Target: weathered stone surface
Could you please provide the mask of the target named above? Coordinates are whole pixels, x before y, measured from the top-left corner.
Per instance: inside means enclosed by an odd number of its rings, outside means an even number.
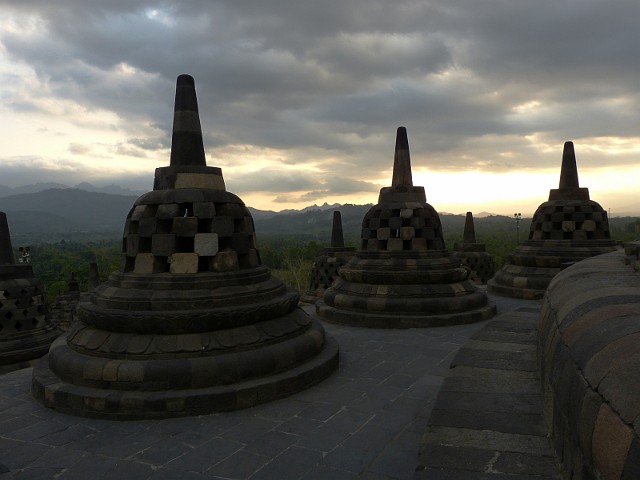
[[[46,406],[77,415],[118,419],[175,417],[244,408],[297,392],[317,383],[331,374],[338,366],[338,345],[319,324],[298,307],[298,294],[276,278],[261,263],[250,213],[238,197],[226,191],[220,168],[206,167],[192,77],[181,76],[178,80],[170,166],[156,169],[153,191],[139,197],[126,220],[123,242],[124,265],[78,304],[78,320],[65,336],[52,345],[48,358],[33,371],[33,395]]]
[[[622,472],[635,472],[638,463],[631,445],[638,441],[640,411],[640,357],[637,352],[637,345],[640,297],[640,278],[637,272],[626,263],[623,252],[619,251],[584,260],[559,273],[551,282],[544,300],[540,330],[538,367],[540,371],[546,399],[548,420],[558,453],[564,459],[563,464],[567,474],[587,478],[626,478]]]
[[[424,188],[413,186],[406,129],[399,127],[397,133],[392,186],[381,188],[377,204],[366,213],[362,223],[361,247],[339,271],[339,276],[316,303],[317,313],[327,321],[376,328],[403,328],[426,327],[468,323],[487,319],[495,314],[495,307],[489,303],[486,294],[478,290],[468,278],[470,272],[445,250],[441,221],[435,209],[427,203]]]

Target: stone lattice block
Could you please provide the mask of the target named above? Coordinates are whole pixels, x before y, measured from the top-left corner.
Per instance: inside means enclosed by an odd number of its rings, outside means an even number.
[[[210,259],[210,269],[215,272],[223,272],[234,271],[239,269],[239,264],[238,257],[236,252],[231,250],[226,250],[224,251],[219,251],[214,257]]]
[[[210,257],[215,256],[218,252],[219,248],[218,239],[218,235],[214,233],[199,233],[195,235],[194,246],[194,251],[200,256]]]
[[[193,202],[193,215],[200,219],[210,219],[214,218],[216,214],[215,205],[213,202]]]
[[[198,219],[195,217],[175,217],[173,221],[172,233],[178,236],[191,237],[195,236],[198,231]]]
[[[178,204],[163,204],[158,206],[156,214],[156,217],[162,219],[168,219],[172,220],[173,218],[181,216],[180,208]]]
[[[197,253],[173,253],[170,258],[170,273],[175,274],[188,274],[197,273],[198,269],[199,259]]]
[[[233,235],[235,228],[234,221],[233,217],[227,216],[216,216],[212,221],[212,232],[217,234],[221,237],[229,237]]]

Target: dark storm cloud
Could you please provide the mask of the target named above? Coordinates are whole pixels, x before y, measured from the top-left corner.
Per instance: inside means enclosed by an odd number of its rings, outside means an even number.
[[[594,1],[572,0],[521,2],[463,0],[415,1],[394,0],[328,0],[324,2],[295,2],[288,0],[149,1],[25,0],[0,3],[2,11],[36,16],[40,22],[28,36],[16,29],[0,33],[0,41],[11,59],[29,64],[53,95],[76,101],[88,108],[114,111],[134,130],[123,140],[133,148],[152,151],[166,148],[170,139],[172,101],[176,75],[187,72],[195,76],[206,146],[222,153],[227,145],[245,144],[291,151],[284,163],[305,162],[306,151],[341,162],[336,171],[357,189],[357,181],[390,168],[396,126],[406,124],[416,164],[442,169],[474,167],[497,171],[529,167],[537,154],[524,138],[535,135],[558,147],[558,155],[535,159],[536,167],[556,167],[563,140],[613,136],[637,137],[640,96],[637,86],[640,65],[636,60],[640,31],[636,26],[640,11],[637,0]],[[343,189],[270,170],[263,175],[233,179],[242,191],[339,193]],[[22,111],[37,108],[38,102],[16,94],[4,100],[7,107]],[[497,158],[495,149],[509,153],[508,161]],[[133,75],[120,74],[126,68],[136,69]]]

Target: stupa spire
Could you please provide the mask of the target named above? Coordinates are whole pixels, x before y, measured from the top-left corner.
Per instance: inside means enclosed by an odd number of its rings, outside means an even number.
[[[412,175],[409,148],[406,127],[400,126],[397,130],[394,159],[392,183],[391,187],[413,187]]]
[[[579,184],[577,166],[573,142],[568,141],[564,143],[562,161],[559,189],[563,190],[568,189],[579,189]]]
[[[589,200],[589,192],[588,188],[581,188],[579,185],[577,165],[573,142],[569,141],[564,143],[561,170],[559,185],[559,189],[550,189],[549,200]]]
[[[476,238],[474,225],[474,221],[473,217],[472,212],[467,212],[465,222],[463,236],[463,243],[467,244],[468,243],[477,243]]]
[[[6,214],[4,212],[0,212],[0,265],[8,265],[15,264],[15,261],[10,236]]]
[[[194,80],[190,75],[182,74],[177,79],[174,112],[170,166],[206,166],[205,155]]]
[[[344,241],[341,214],[339,211],[334,211],[333,214],[332,232],[331,239],[331,247],[336,248],[344,247]]]

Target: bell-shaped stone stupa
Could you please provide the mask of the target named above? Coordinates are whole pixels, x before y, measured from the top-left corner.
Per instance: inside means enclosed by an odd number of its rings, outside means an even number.
[[[495,306],[489,304],[486,294],[480,291],[468,278],[469,271],[446,251],[440,218],[432,206],[427,203],[424,188],[413,186],[408,141],[405,127],[400,127],[397,132],[392,185],[381,189],[378,203],[368,211],[363,220],[361,248],[339,272],[339,278],[316,304],[317,313],[327,321],[374,328],[398,328],[427,327],[468,323],[490,318],[495,312]]]
[[[43,286],[35,277],[30,263],[15,263],[6,214],[0,211],[0,373],[28,367],[41,357],[46,354],[52,342],[62,333],[48,317]]]
[[[590,199],[589,190],[579,186],[577,167],[573,142],[565,142],[563,153],[559,188],[550,190],[549,199],[538,207],[533,216],[528,239],[516,248],[513,254],[509,255],[505,264],[488,283],[488,291],[495,294],[517,298],[532,299],[542,298],[552,278],[563,268],[583,259],[613,251],[617,248],[615,241],[610,238],[610,234],[607,213],[598,203]]]
[[[238,196],[226,191],[220,168],[206,166],[193,77],[181,74],[177,82],[170,166],[156,169],[154,189],[136,200],[126,220],[123,242],[123,266],[79,302],[78,319],[66,336],[52,345],[47,361],[34,371],[33,395],[48,407],[75,414],[116,419],[155,418],[199,414],[243,408],[301,391],[329,376],[338,366],[338,344],[324,332],[322,325],[297,307],[299,296],[262,265],[256,245],[254,226],[250,213]]]
[[[476,239],[474,221],[472,212],[467,212],[466,215],[462,244],[454,243],[453,254],[462,264],[471,270],[470,278],[477,284],[484,285],[488,280],[494,276],[494,263],[490,254],[486,251],[484,243],[479,243]]]
[[[344,245],[344,240],[341,216],[340,211],[333,211],[333,217],[331,241],[331,246],[323,249],[322,254],[317,257],[312,265],[310,283],[309,288],[305,295],[301,295],[301,301],[308,303],[313,303],[319,299],[338,277],[338,269],[347,263],[355,252],[355,247],[348,247]]]

